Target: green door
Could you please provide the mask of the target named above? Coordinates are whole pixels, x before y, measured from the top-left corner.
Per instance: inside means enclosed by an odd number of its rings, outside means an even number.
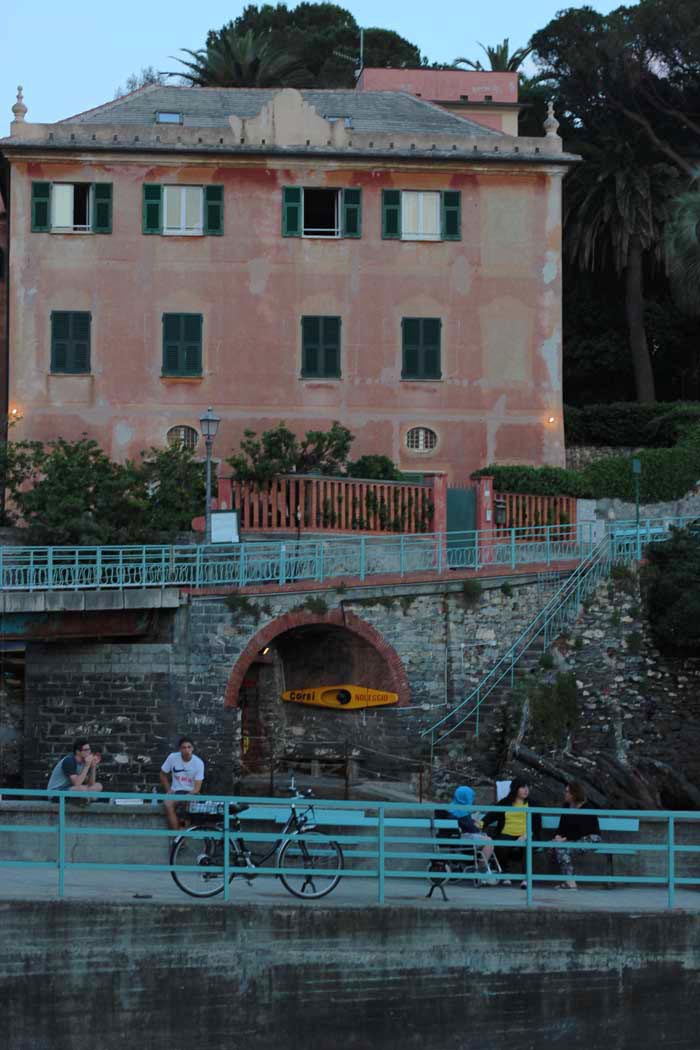
[[[474,487],[466,488],[447,488],[447,530],[448,534],[447,547],[448,564],[453,567],[469,567],[473,561],[474,539],[473,531],[476,526],[476,491]]]

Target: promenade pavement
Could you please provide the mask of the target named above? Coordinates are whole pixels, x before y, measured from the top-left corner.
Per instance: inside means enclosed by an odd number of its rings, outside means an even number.
[[[237,903],[258,904],[262,907],[292,906],[341,908],[377,906],[377,879],[345,877],[330,895],[318,901],[301,901],[288,893],[274,877],[259,876],[249,885],[238,878],[232,883],[230,902],[224,902],[222,895],[204,900],[189,897],[176,886],[168,872],[69,870],[65,878],[65,899],[140,904],[157,903],[200,907],[218,905],[235,907]],[[517,887],[475,887],[453,884],[446,887],[448,902],[443,901],[438,889],[428,901],[426,897],[429,886],[427,880],[396,878],[385,880],[385,901],[387,905],[426,909],[437,908],[469,911],[475,909],[519,910],[526,907],[525,891]],[[582,884],[577,891],[555,889],[554,884],[534,886],[533,904],[536,909],[642,913],[668,910],[667,888],[657,886],[645,887],[587,888]],[[58,879],[56,870],[27,867],[2,867],[0,874],[0,900],[58,900]],[[677,888],[675,898],[675,910],[700,912],[700,892]]]

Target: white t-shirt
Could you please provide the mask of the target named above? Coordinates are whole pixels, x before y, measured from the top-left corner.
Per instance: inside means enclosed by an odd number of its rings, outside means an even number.
[[[202,781],[204,777],[205,766],[203,761],[194,754],[189,761],[185,762],[179,751],[168,755],[161,768],[162,773],[171,773],[171,792],[183,791],[188,792],[193,792],[195,788],[195,781]]]

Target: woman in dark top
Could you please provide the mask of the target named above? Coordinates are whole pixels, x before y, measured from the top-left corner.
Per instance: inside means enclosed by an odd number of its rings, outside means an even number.
[[[529,806],[537,807],[538,803],[531,798],[528,780],[520,778],[513,779],[508,794],[500,801],[500,805],[514,807],[510,812],[490,812],[483,818],[483,831],[493,827],[492,837],[503,842],[523,843],[523,846],[496,846],[496,853],[503,872],[511,872],[511,864],[520,869],[524,868],[527,820],[526,811]],[[539,814],[533,814],[531,820],[532,837],[535,841],[541,837],[541,818]],[[506,886],[511,884],[509,880],[505,880],[500,883]],[[524,879],[520,884],[522,889],[527,887]]]
[[[567,842],[600,842],[601,838],[598,817],[583,810],[586,802],[584,787],[576,781],[565,786],[564,804],[571,812],[562,815],[553,841],[562,845],[555,847],[551,852],[561,873],[567,880],[558,884],[558,888],[578,889],[572,877],[574,873],[572,854],[563,844]]]

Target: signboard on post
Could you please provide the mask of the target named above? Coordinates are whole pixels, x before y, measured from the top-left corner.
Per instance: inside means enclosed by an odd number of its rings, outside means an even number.
[[[238,511],[214,511],[211,515],[211,540],[212,544],[240,543],[240,538],[238,524]]]

